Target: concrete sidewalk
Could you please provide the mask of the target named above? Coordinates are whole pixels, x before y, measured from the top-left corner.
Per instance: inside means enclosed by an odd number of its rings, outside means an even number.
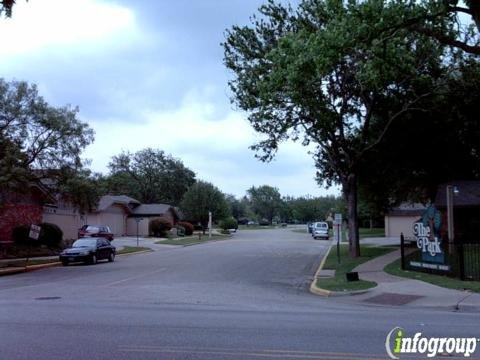
[[[400,257],[400,249],[376,258],[360,265],[353,270],[358,272],[361,279],[375,282],[379,285],[367,293],[360,295],[345,298],[345,300],[359,302],[382,305],[399,305],[407,307],[415,307],[446,308],[454,310],[467,310],[480,312],[480,294],[467,291],[454,290],[441,287],[421,281],[394,276],[383,271],[384,267]]]

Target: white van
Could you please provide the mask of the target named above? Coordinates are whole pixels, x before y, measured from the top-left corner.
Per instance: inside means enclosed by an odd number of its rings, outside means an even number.
[[[312,237],[315,239],[324,239],[328,240],[329,238],[329,227],[327,222],[315,222],[313,225]]]

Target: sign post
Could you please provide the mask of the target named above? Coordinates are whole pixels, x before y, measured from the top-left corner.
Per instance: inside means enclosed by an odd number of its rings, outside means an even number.
[[[209,232],[209,239],[211,238],[212,234],[212,215],[211,211],[208,212],[209,216],[208,224]]]
[[[336,240],[337,244],[337,260],[339,264],[341,262],[340,255],[340,245],[341,235],[342,215],[340,214],[335,214],[334,227],[334,239]]]
[[[29,234],[29,238],[33,240],[38,241],[41,229],[41,227],[37,225],[31,224]],[[28,262],[29,262],[30,249],[30,245],[28,245],[28,249],[27,256],[25,263],[25,271],[27,271]]]
[[[143,218],[135,218],[136,224],[136,231],[137,243],[137,247],[139,247],[139,222],[143,220]]]

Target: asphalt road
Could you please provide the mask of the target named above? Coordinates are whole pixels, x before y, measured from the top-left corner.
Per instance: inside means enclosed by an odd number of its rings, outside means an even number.
[[[430,336],[479,336],[480,314],[447,312],[443,310],[412,309],[347,303],[338,298],[325,299],[308,293],[308,285],[327,247],[327,241],[313,241],[308,235],[293,232],[288,229],[271,230],[246,230],[235,234],[234,239],[187,247],[169,248],[151,253],[120,257],[113,263],[100,263],[94,266],[78,265],[46,269],[30,273],[0,278],[0,359],[273,359],[386,359],[385,335],[397,325],[412,333],[419,331]]]

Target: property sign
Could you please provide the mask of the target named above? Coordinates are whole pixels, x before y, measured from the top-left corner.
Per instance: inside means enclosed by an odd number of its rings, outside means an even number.
[[[449,266],[445,264],[445,254],[442,245],[442,238],[441,234],[442,224],[442,220],[441,213],[432,205],[426,209],[426,210],[419,221],[413,224],[413,231],[416,239],[417,247],[421,250],[422,258],[422,262],[416,261],[411,261],[410,265],[414,267],[426,268],[446,271],[451,270]]]
[[[30,238],[36,240],[38,240],[40,234],[41,228],[40,226],[34,225],[33,224],[30,226],[29,237]]]

